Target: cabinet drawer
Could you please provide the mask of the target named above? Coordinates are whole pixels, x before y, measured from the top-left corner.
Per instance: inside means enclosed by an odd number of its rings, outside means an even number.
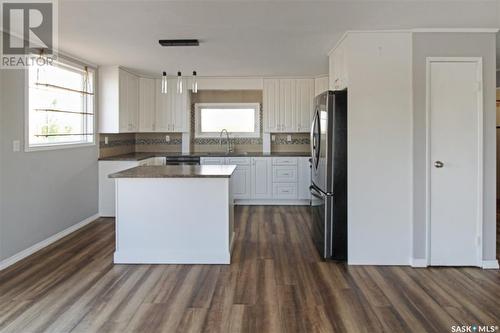
[[[297,158],[291,157],[273,157],[273,165],[297,165]]]
[[[274,183],[273,186],[273,197],[276,199],[296,199],[297,197],[297,184],[295,183]]]
[[[221,157],[201,157],[200,162],[203,165],[224,165],[225,163],[225,158]]]
[[[226,158],[226,164],[235,165],[250,165],[250,158],[248,157],[228,157],[230,158]]]
[[[279,182],[296,183],[297,181],[297,166],[273,166],[273,182]]]

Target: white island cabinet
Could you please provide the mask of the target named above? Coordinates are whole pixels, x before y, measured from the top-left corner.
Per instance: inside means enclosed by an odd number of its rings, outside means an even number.
[[[169,166],[140,166],[110,175],[116,181],[116,250],[114,256],[114,263],[121,264],[230,264],[232,243],[234,238],[233,217],[233,202],[230,181],[236,167],[235,165],[211,165]]]

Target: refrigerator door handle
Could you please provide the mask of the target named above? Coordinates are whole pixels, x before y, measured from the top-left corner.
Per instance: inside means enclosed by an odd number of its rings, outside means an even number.
[[[323,200],[324,198],[324,196],[322,196],[320,191],[318,191],[314,185],[312,185],[309,187],[310,191],[311,195],[312,195],[318,198]]]

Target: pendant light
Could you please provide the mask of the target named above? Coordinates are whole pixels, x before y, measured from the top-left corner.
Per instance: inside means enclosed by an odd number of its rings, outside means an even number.
[[[182,75],[180,71],[176,74],[178,74],[177,83],[177,92],[178,94],[182,94],[183,92],[183,88]]]
[[[162,76],[161,85],[161,93],[165,94],[167,93],[168,85],[166,72],[164,71]]]
[[[192,86],[192,91],[193,93],[197,93],[198,89],[197,76],[197,72],[195,71],[193,71]]]

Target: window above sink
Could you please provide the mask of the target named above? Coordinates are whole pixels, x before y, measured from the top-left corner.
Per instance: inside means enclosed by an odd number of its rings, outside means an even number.
[[[231,137],[244,138],[253,138],[260,137],[260,103],[195,103],[195,137],[200,138],[219,138],[221,130],[225,129],[229,132]]]

